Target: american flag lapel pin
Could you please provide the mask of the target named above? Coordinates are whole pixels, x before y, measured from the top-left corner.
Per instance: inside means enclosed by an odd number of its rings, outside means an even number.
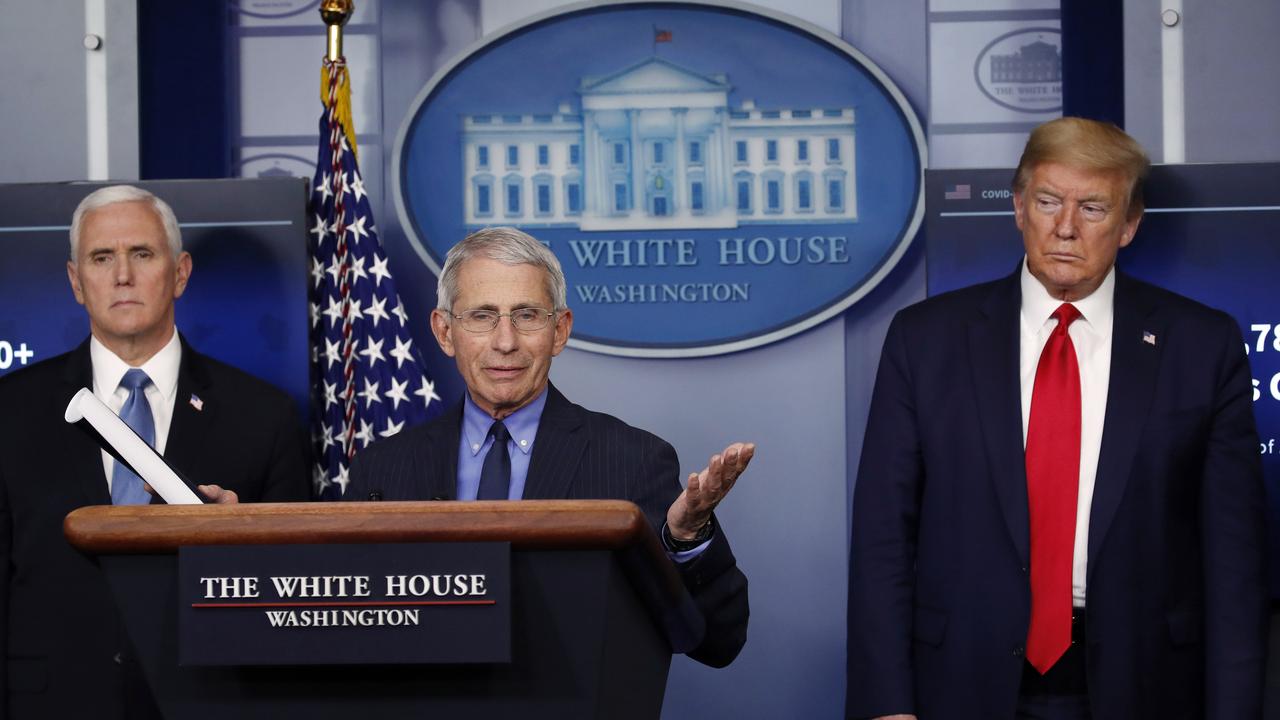
[[[1156,345],[1156,335],[1153,333],[1148,331],[1144,331],[1142,339],[1144,343],[1154,346]]]
[[[189,400],[190,405],[198,412],[203,410],[203,400],[193,393]]]

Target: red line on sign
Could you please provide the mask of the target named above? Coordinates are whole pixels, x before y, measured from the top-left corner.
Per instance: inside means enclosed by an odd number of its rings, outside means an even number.
[[[243,603],[192,603],[191,608],[237,608],[308,607],[399,606],[441,606],[474,605],[493,605],[497,602],[493,600],[457,600],[455,601],[380,601],[295,603],[281,602]]]

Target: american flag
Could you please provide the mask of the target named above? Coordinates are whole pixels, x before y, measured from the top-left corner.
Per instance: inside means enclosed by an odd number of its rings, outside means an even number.
[[[347,485],[350,462],[354,454],[380,437],[388,437],[435,414],[440,400],[424,370],[421,356],[408,331],[408,318],[374,227],[371,205],[357,166],[355,134],[351,121],[349,77],[343,57],[334,62],[325,59],[322,75],[323,113],[320,120],[319,154],[310,203],[313,220],[309,238],[313,424],[312,432],[316,462],[313,475],[318,497],[328,500],[340,498]]]

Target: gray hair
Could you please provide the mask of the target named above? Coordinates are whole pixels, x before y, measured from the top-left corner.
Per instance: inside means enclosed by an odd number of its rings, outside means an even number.
[[[80,241],[84,216],[91,211],[115,204],[133,202],[147,202],[156,214],[163,227],[168,245],[175,259],[182,253],[182,241],[180,229],[175,214],[169,205],[151,192],[130,185],[116,185],[101,188],[87,195],[79,204],[73,214],[70,231],[70,261],[75,262]]]
[[[449,250],[440,276],[437,309],[451,311],[458,292],[458,274],[462,265],[468,260],[478,256],[497,261],[505,265],[533,265],[546,271],[546,288],[554,306],[551,310],[560,311],[567,309],[567,291],[565,277],[559,261],[549,248],[528,234],[514,227],[499,226],[482,229],[469,235]]]

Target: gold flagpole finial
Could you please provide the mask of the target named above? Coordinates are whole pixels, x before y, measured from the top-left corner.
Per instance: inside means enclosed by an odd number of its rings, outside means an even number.
[[[347,22],[354,10],[354,0],[322,0],[319,10],[322,19],[327,26],[327,57],[329,61],[334,62],[343,55],[342,38],[342,26]]]

